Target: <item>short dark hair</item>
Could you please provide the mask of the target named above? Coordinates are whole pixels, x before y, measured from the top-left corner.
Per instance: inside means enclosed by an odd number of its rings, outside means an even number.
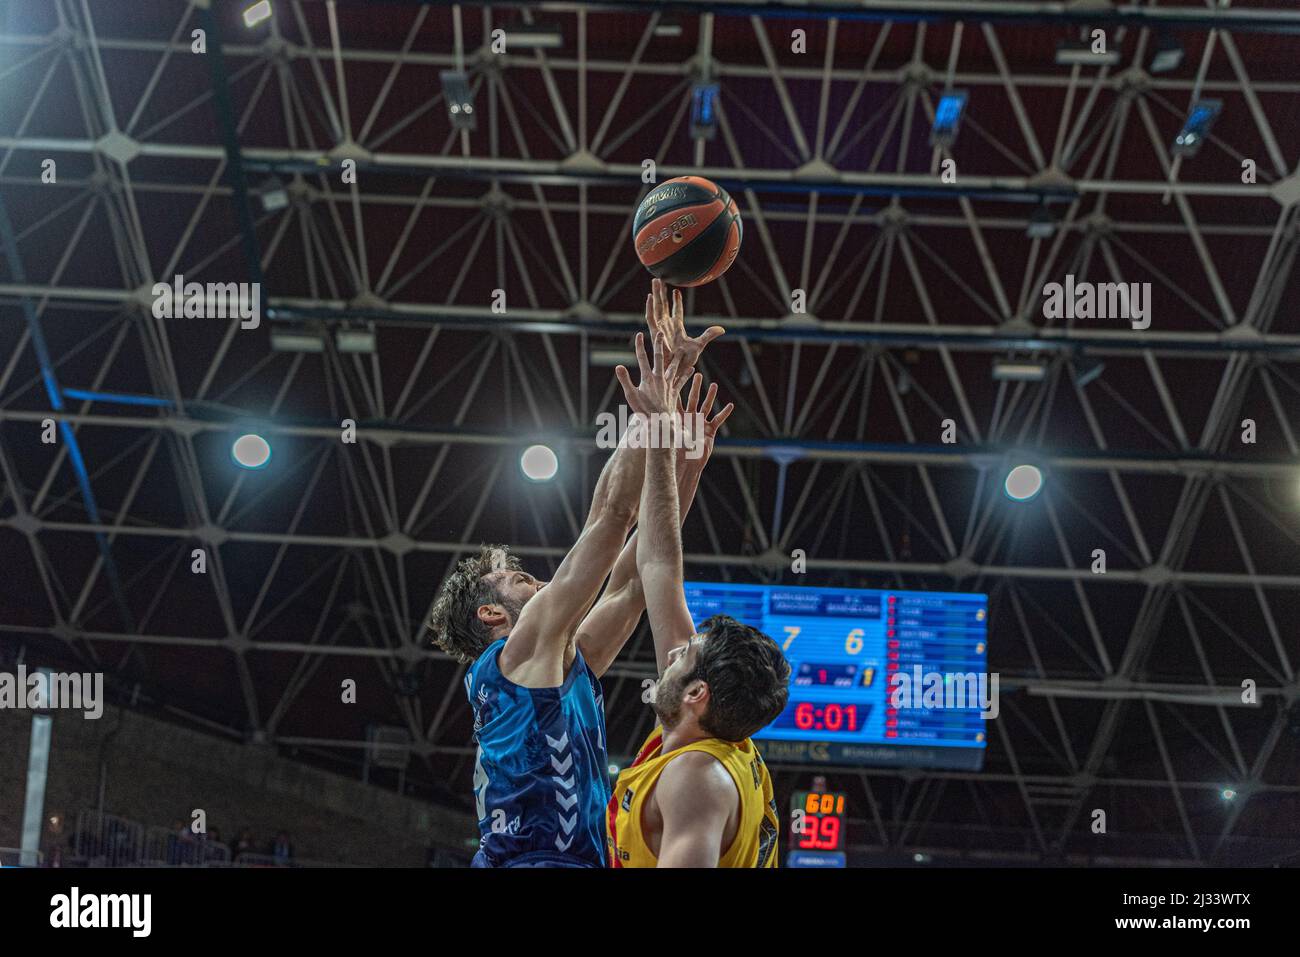
[[[428,622],[435,644],[461,663],[472,663],[491,643],[491,629],[478,618],[477,609],[486,604],[504,604],[503,598],[495,582],[487,577],[498,570],[516,571],[521,567],[517,558],[509,554],[505,546],[483,545],[477,554],[462,560],[444,583],[431,609]]]
[[[699,649],[694,667],[685,682],[702,679],[710,689],[709,706],[700,721],[702,729],[714,737],[733,742],[742,741],[772,722],[782,712],[787,702],[790,667],[777,643],[769,636],[728,616],[716,615],[702,623],[704,639]]]

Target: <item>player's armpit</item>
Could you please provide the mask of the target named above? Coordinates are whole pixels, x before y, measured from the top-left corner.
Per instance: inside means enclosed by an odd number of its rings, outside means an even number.
[[[717,867],[723,854],[728,822],[739,805],[739,797],[734,784],[722,764],[706,752],[690,751],[670,761],[659,776],[653,795],[663,820],[663,828],[658,857],[658,867]]]

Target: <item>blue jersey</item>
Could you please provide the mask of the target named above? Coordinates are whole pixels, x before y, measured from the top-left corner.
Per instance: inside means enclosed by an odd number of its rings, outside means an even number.
[[[500,866],[559,859],[576,866],[605,866],[603,813],[610,794],[602,692],[599,680],[579,651],[560,687],[527,689],[506,679],[497,663],[505,638],[490,645],[471,666],[464,680],[474,715],[474,732],[478,746],[473,785],[481,838],[477,865]]]

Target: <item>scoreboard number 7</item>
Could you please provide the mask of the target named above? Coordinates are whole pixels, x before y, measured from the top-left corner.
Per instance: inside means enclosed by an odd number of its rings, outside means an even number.
[[[782,650],[787,651],[793,641],[801,632],[801,626],[784,626],[783,630],[787,633],[788,637],[782,646]]]

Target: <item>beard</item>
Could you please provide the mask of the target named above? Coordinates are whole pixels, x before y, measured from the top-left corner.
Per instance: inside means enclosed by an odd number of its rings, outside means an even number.
[[[510,597],[502,596],[498,600],[509,620],[511,629],[513,629],[518,622],[522,609],[529,599],[526,598],[521,600]]]
[[[661,725],[666,729],[670,729],[676,725],[681,717],[684,682],[662,679],[655,688],[655,692],[651,706]]]

